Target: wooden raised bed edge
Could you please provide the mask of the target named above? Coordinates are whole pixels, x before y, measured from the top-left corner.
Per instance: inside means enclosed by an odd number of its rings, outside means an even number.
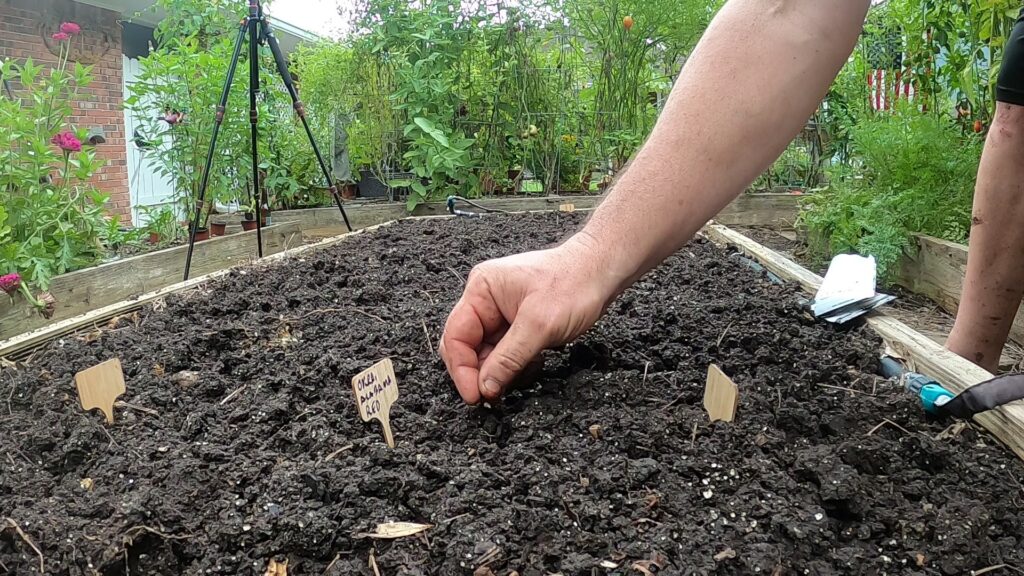
[[[726,225],[759,226],[770,226],[788,229],[792,228],[798,213],[800,196],[789,194],[743,194],[731,203],[718,217],[717,221]],[[407,210],[404,203],[346,203],[345,208],[354,229],[412,216],[438,216],[447,214],[446,203],[433,202],[419,205],[411,215]],[[473,201],[492,209],[514,212],[556,210],[561,204],[573,204],[577,210],[592,209],[599,205],[604,196],[560,196],[525,198],[493,198]],[[306,236],[326,237],[342,233],[346,230],[337,207],[327,207],[281,211],[273,213],[275,218],[299,222]]]
[[[58,302],[53,319],[44,318],[29,302],[19,298],[14,306],[0,301],[0,339],[8,338],[71,318],[96,308],[113,304],[179,282],[182,277],[187,246],[178,246],[110,262],[97,266],[61,275],[52,280],[50,291]],[[196,243],[193,265],[194,275],[199,276],[246,262],[256,257],[256,243],[255,232],[241,232]],[[283,222],[265,228],[263,236],[265,255],[271,255],[302,245],[302,233],[299,223]]]
[[[900,259],[896,280],[897,284],[911,291],[928,297],[933,300],[949,313],[956,314],[960,301],[966,272],[968,256],[968,246],[924,235],[914,235],[913,240],[915,246]],[[1024,306],[1022,306],[1017,315],[1010,332],[1011,339],[1024,345]]]
[[[954,354],[900,321],[879,310],[868,316],[867,322],[892,349],[909,363],[911,369],[931,377],[953,392],[959,393],[975,385],[993,378],[993,374]],[[734,246],[784,280],[796,282],[808,293],[814,294],[822,282],[822,278],[776,252],[724,226],[712,223],[703,232],[711,241],[721,245]],[[1024,460],[1024,404],[1015,403],[976,416],[975,420]]]

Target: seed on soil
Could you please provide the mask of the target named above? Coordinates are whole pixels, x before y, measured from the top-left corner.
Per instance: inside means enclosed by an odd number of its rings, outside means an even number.
[[[589,432],[591,436],[595,439],[600,439],[604,430],[600,424],[594,424],[589,427]]]

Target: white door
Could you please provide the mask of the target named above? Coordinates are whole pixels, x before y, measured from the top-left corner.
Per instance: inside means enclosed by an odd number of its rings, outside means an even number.
[[[140,125],[130,110],[124,109],[125,121],[127,157],[127,168],[131,201],[132,221],[137,227],[147,224],[147,217],[143,207],[156,207],[172,203],[174,198],[173,183],[157,171],[155,158],[147,157],[147,151],[138,147],[133,140],[136,128]],[[129,88],[139,74],[141,67],[139,61],[123,56],[123,89],[125,99],[130,96]],[[155,117],[160,111],[156,108],[152,111]]]

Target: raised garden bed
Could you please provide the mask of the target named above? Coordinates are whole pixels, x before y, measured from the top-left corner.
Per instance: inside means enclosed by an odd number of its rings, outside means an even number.
[[[816,323],[798,306],[799,288],[776,286],[706,240],[692,243],[619,299],[602,322],[573,347],[550,353],[538,382],[491,409],[462,406],[434,352],[440,330],[469,270],[479,260],[560,241],[584,216],[564,214],[406,221],[268,266],[233,272],[119,318],[99,330],[41,345],[24,366],[3,368],[0,393],[0,572],[60,574],[263,574],[271,558],[289,561],[289,574],[474,574],[566,574],[960,574],[1002,564],[1024,567],[1024,467],[1008,450],[970,427],[951,434],[947,422],[930,421],[899,385],[873,377],[880,341],[865,328],[839,330]],[[385,355],[393,358],[403,392],[391,417],[399,447],[389,451],[375,425],[363,424],[356,414],[348,379]],[[129,391],[113,427],[80,410],[73,395],[72,374],[115,355],[124,362]],[[708,425],[701,404],[705,372],[717,362],[742,388],[736,423]],[[433,524],[423,535],[386,542],[356,537],[389,520]]]

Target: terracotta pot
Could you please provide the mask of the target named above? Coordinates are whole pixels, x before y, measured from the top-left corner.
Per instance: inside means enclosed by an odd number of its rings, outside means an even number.
[[[210,237],[210,230],[207,228],[203,228],[196,231],[195,236],[195,241],[198,242],[208,240]]]
[[[224,236],[226,232],[226,223],[222,222],[214,222],[210,224],[210,231],[213,236]]]
[[[149,243],[153,244],[157,244],[160,242],[161,238],[160,239],[160,234],[155,232],[150,232],[149,235]]]
[[[242,220],[241,225],[244,231],[249,231],[256,230],[257,226],[255,219],[249,220]]]
[[[348,183],[341,186],[341,195],[343,199],[347,200],[351,200],[356,198],[358,190],[357,184]]]

